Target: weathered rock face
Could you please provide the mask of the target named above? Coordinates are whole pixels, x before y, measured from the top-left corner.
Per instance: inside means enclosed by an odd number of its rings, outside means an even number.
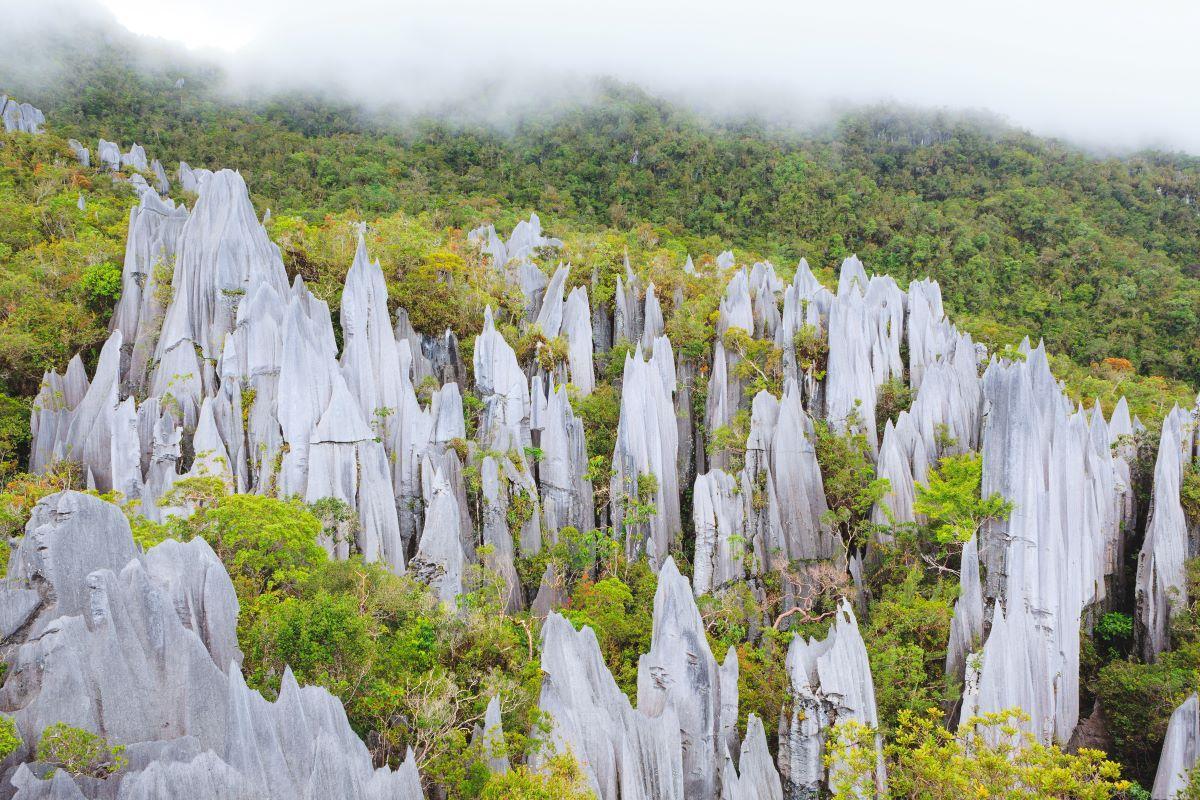
[[[798,636],[792,640],[787,658],[792,704],[780,721],[779,767],[787,797],[795,798],[816,798],[839,766],[835,764],[826,770],[823,760],[826,733],[830,728],[851,719],[873,728],[879,726],[868,657],[853,612],[844,601],[838,611],[836,622],[825,640],[819,641]],[[876,744],[878,752],[875,782],[882,793],[886,780],[882,759],[882,744],[877,735]]]
[[[1173,800],[1188,786],[1189,774],[1200,759],[1200,701],[1194,693],[1175,710],[1170,718],[1151,794],[1153,800]]]
[[[485,755],[489,772],[493,774],[503,774],[509,772],[511,768],[507,753],[501,718],[499,696],[492,696],[485,711],[483,724],[475,726],[471,742],[473,747],[478,747]]]
[[[681,526],[679,492],[677,481],[678,433],[673,402],[673,395],[676,383],[673,356],[669,340],[664,336],[655,341],[652,355],[648,360],[640,346],[625,359],[622,387],[621,410],[613,461],[613,474],[610,490],[612,500],[614,528],[627,528],[626,553],[632,556],[645,552],[656,569],[666,557],[672,538]],[[635,514],[635,507],[653,502],[653,512]]]
[[[540,433],[540,445],[543,455],[537,466],[537,482],[540,489],[542,521],[543,528],[555,541],[557,532],[563,527],[571,526],[581,531],[590,531],[594,526],[594,506],[592,485],[586,477],[588,461],[582,421],[573,413],[565,387],[549,386],[548,396],[542,400],[539,382],[535,379],[534,395],[537,399],[536,405],[545,405],[539,416],[537,429]]]
[[[0,690],[0,709],[14,717],[25,743],[38,741],[42,729],[57,721],[103,733],[111,742],[127,745],[131,766],[107,782],[81,780],[78,786],[63,772],[43,781],[24,763],[7,773],[19,797],[97,797],[146,798],[162,796],[296,798],[422,798],[414,762],[397,771],[373,770],[367,749],[351,730],[339,702],[321,687],[299,687],[290,671],[285,674],[279,699],[272,704],[244,685],[238,665],[241,657],[236,645],[237,598],[223,566],[204,541],[166,542],[139,555],[124,516],[116,507],[90,495],[68,492],[49,496],[38,504],[0,588],[11,667]],[[29,745],[23,745],[20,761],[30,758]]]
[[[657,718],[633,709],[626,695],[618,688],[602,658],[595,635],[588,626],[577,632],[564,617],[552,612],[542,627],[542,661],[543,681],[539,708],[550,715],[552,727],[547,744],[551,753],[572,753],[580,762],[591,788],[601,800],[679,800],[685,797],[680,726],[672,707],[666,706]]]
[[[660,719],[669,707],[678,723],[681,738],[684,797],[713,798],[718,796],[721,766],[726,755],[731,734],[736,735],[736,653],[728,659],[735,676],[731,684],[721,681],[721,671],[709,648],[703,624],[687,579],[680,575],[672,559],[668,557],[660,570],[654,605],[653,630],[650,650],[638,660],[638,712]],[[723,704],[735,709],[731,720],[722,717]],[[734,697],[723,697],[723,691],[733,691]]]
[[[1153,495],[1142,549],[1139,555],[1137,576],[1138,637],[1144,657],[1150,661],[1169,646],[1169,625],[1171,616],[1188,603],[1184,564],[1189,555],[1188,527],[1180,498],[1184,468],[1196,455],[1195,413],[1175,408],[1164,418],[1158,454],[1155,466]]]
[[[463,549],[461,537],[461,517],[464,512],[452,487],[444,474],[435,467],[425,472],[429,486],[427,493],[428,503],[424,526],[416,554],[411,565],[414,575],[431,586],[443,602],[453,607],[463,591],[463,574],[470,557]]]
[[[0,95],[0,116],[3,120],[4,128],[7,133],[18,132],[32,134],[40,134],[45,123],[45,116],[40,110],[27,103],[19,103],[5,95]]]
[[[696,551],[693,564],[695,593],[699,596],[734,580],[744,577],[746,573],[746,554],[744,545],[745,513],[743,500],[738,491],[738,485],[733,477],[721,470],[715,470],[696,478],[693,495],[693,517],[696,534]]]
[[[570,381],[583,397],[591,394],[595,386],[593,355],[593,333],[591,321],[591,313],[586,289],[582,286],[572,289],[567,299],[562,319],[562,335],[567,339],[570,376]]]
[[[172,275],[177,243],[189,216],[185,207],[176,207],[170,199],[162,200],[153,191],[142,194],[139,205],[131,209],[122,279],[122,293],[111,322],[111,329],[120,331],[131,360],[125,379],[129,391],[140,391],[147,380],[149,366],[156,351],[157,339],[171,293]]]
[[[726,758],[723,768],[721,800],[783,800],[784,796],[779,774],[770,755],[762,721],[754,714],[750,714],[747,723],[747,736],[741,747],[740,756],[736,768],[731,757]]]
[[[964,696],[963,715],[1000,711],[1019,706],[1030,714],[1029,731],[1044,741],[1068,742],[1079,718],[1079,629],[1084,609],[1104,599],[1106,573],[1120,530],[1120,498],[1122,493],[1111,448],[1097,444],[1108,435],[1093,435],[1087,412],[1073,409],[1052,377],[1043,348],[1031,349],[1023,344],[1024,361],[992,361],[984,376],[985,419],[982,436],[983,496],[997,492],[1014,504],[1010,518],[986,525],[978,545],[987,574],[982,593],[991,610],[990,628],[983,646],[977,690]],[[975,578],[970,570],[964,570],[964,587]],[[972,629],[965,619],[959,637]],[[964,618],[978,612],[961,608]]]
[[[80,142],[74,139],[69,139],[68,144],[81,166],[86,168],[91,166],[91,157],[89,149],[81,144]]]
[[[874,277],[868,280],[861,262],[852,257],[843,262],[838,293],[830,306],[828,339],[829,343],[828,374],[825,389],[825,415],[840,430],[852,429],[865,434],[874,452],[879,448],[874,423],[878,387],[890,378],[903,376],[903,369],[899,348],[903,330],[905,296],[890,277]]]

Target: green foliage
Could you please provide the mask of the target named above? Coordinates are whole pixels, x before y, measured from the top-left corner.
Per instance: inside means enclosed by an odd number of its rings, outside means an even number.
[[[1095,625],[1094,634],[1097,647],[1101,649],[1108,661],[1127,655],[1133,644],[1133,620],[1130,615],[1116,611],[1103,614]]]
[[[749,432],[750,414],[748,410],[742,409],[735,413],[729,424],[715,428],[709,435],[706,447],[709,457],[724,454],[729,460],[726,471],[735,475],[744,467],[745,461],[746,444]]]
[[[0,134],[0,385],[9,394],[28,397],[36,392],[45,369],[62,369],[75,352],[90,352],[107,338],[107,320],[112,308],[111,300],[120,292],[120,268],[129,207],[137,201],[135,195],[106,177],[95,180],[79,168],[64,139],[52,135]],[[75,205],[79,192],[87,194],[87,210],[81,213]]]
[[[1144,780],[1152,778],[1171,713],[1190,694],[1196,690],[1198,679],[1195,664],[1188,659],[1174,653],[1165,655],[1152,665],[1118,660],[1109,663],[1100,670],[1096,690],[1114,746],[1113,753],[1127,766],[1134,777]]]
[[[481,800],[592,800],[594,796],[580,767],[573,757],[567,754],[550,757],[542,771],[535,772],[522,765],[504,774],[491,777],[479,795]]]
[[[69,489],[82,489],[84,484],[83,471],[76,462],[58,461],[41,474],[17,473],[9,478],[0,494],[0,540],[4,541],[22,534],[34,506],[45,496]]]
[[[1191,559],[1185,563],[1189,603],[1177,611],[1171,622],[1172,650],[1159,655],[1153,664],[1117,659],[1102,666],[1095,681],[1094,690],[1114,743],[1112,754],[1121,761],[1132,776],[1148,785],[1153,777],[1169,718],[1177,706],[1200,685],[1200,604],[1197,600],[1200,589],[1200,559]],[[1125,614],[1111,613],[1103,616],[1096,624],[1094,633],[1097,647],[1107,656],[1119,655],[1129,645],[1132,623]]]
[[[848,419],[846,432],[840,434],[824,420],[814,420],[816,457],[821,470],[825,495],[829,509],[827,520],[837,528],[848,545],[864,544],[868,517],[872,508],[889,490],[888,480],[876,477],[869,443],[865,435],[856,431],[856,422]]]
[[[104,738],[83,729],[75,728],[59,722],[44,729],[36,749],[37,760],[60,768],[74,775],[103,778],[123,768],[128,761],[123,754],[126,748],[122,745],[110,746]]]
[[[1180,493],[1180,502],[1187,517],[1192,520],[1200,520],[1200,464],[1194,461],[1186,465],[1183,472]]]
[[[122,292],[122,272],[120,267],[107,261],[88,265],[81,274],[80,287],[89,306],[102,313],[113,309]]]
[[[628,565],[626,581],[612,574],[593,583],[587,576],[577,585],[562,613],[578,629],[587,624],[595,632],[602,653],[618,685],[629,695],[636,694],[638,657],[649,650],[652,627],[653,598],[656,585],[655,577],[643,559]]]
[[[14,721],[11,717],[4,715],[0,715],[0,760],[5,759],[19,748],[22,742],[19,732]]]
[[[30,403],[22,398],[16,398],[0,392],[0,480],[5,479],[25,464],[31,441],[29,421],[30,417]]]
[[[1019,726],[1029,718],[1022,711],[1008,711],[969,718],[953,733],[945,729],[939,709],[933,708],[922,714],[907,709],[900,714],[897,731],[884,749],[889,797],[926,800],[999,797],[1011,800],[1102,800],[1119,797],[1130,788],[1129,782],[1121,779],[1119,764],[1106,760],[1100,751],[1083,748],[1067,754],[1056,745],[1043,745]],[[824,761],[833,768],[832,795],[841,799],[874,796],[874,732],[852,719],[833,727]]]
[[[804,324],[798,328],[793,338],[793,346],[798,366],[802,372],[811,373],[817,380],[823,380],[826,373],[829,347],[828,342],[827,332],[818,330],[813,324]]]
[[[322,523],[300,502],[248,494],[224,496],[181,523],[181,538],[203,537],[227,566],[240,594],[256,595],[270,591],[290,590],[300,585],[327,561],[327,555],[317,542],[322,530]]]
[[[952,698],[945,674],[945,647],[949,637],[956,586],[944,581],[925,583],[921,569],[910,568],[902,583],[884,587],[881,598],[871,603],[862,635],[867,642],[878,711],[883,729],[888,732],[895,726],[903,710],[919,713]]]
[[[774,345],[771,339],[754,339],[749,332],[737,327],[733,327],[727,330],[723,338],[724,346],[731,355],[730,371],[732,376],[743,382],[746,395],[752,397],[761,391],[767,391],[777,396],[782,394],[783,369],[782,362],[783,351]]]
[[[620,395],[611,384],[598,384],[589,396],[572,396],[572,407],[583,423],[589,464],[589,479],[592,483],[597,506],[602,506],[608,498],[611,469],[611,458],[614,451],[620,415]]]
[[[937,468],[929,472],[927,483],[917,484],[914,511],[927,517],[932,535],[939,544],[944,546],[965,543],[989,520],[1006,519],[1012,510],[1012,504],[996,492],[984,499],[980,495],[982,472],[982,458],[977,452],[941,457]]]

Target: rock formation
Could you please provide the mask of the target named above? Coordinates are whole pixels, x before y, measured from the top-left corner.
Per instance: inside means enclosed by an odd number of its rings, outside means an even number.
[[[613,474],[610,490],[613,505],[614,527],[627,529],[626,552],[632,557],[644,552],[656,568],[666,558],[671,541],[681,525],[677,471],[678,432],[673,403],[675,384],[674,360],[669,340],[664,336],[653,343],[653,353],[648,359],[640,344],[625,360],[622,384],[621,410],[613,461]]]
[[[835,623],[824,641],[798,636],[791,641],[787,657],[787,664],[792,702],[780,722],[779,768],[787,796],[794,798],[817,798],[828,776],[839,768],[835,763],[827,771],[823,761],[825,739],[829,729],[850,719],[874,729],[879,725],[868,657],[854,614],[847,603],[842,602]],[[882,742],[876,734],[877,764],[874,782],[882,793],[886,780],[882,759]]]
[[[19,103],[5,95],[0,95],[0,116],[3,120],[4,128],[7,133],[19,132],[30,134],[40,134],[45,123],[45,116],[40,110],[27,103]]]
[[[1192,694],[1171,714],[1151,794],[1153,800],[1173,800],[1188,786],[1189,776],[1200,758],[1200,703],[1196,694]]]
[[[1153,493],[1143,546],[1138,559],[1137,581],[1138,637],[1144,657],[1151,660],[1168,647],[1170,618],[1188,602],[1184,564],[1189,555],[1188,527],[1180,497],[1184,468],[1196,455],[1195,414],[1176,407],[1164,419],[1154,474]]]
[[[0,692],[0,708],[14,717],[24,743],[37,742],[44,727],[59,721],[102,733],[113,744],[126,744],[130,766],[105,782],[81,778],[77,783],[64,772],[43,776],[28,762],[6,771],[18,798],[143,798],[160,797],[365,798],[417,800],[423,796],[412,756],[399,770],[373,769],[367,749],[350,728],[340,703],[322,687],[300,687],[288,670],[278,700],[270,703],[243,683],[236,640],[237,600],[223,565],[202,539],[184,543],[171,540],[139,554],[123,514],[114,506],[92,496],[67,491],[47,497],[37,505],[0,588],[10,669]],[[30,759],[30,744],[22,744],[21,761]]]

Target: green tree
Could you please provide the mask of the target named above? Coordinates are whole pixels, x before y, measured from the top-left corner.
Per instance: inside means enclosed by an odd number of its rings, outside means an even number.
[[[102,778],[120,770],[126,765],[127,761],[123,754],[125,749],[123,745],[110,746],[104,738],[88,731],[59,722],[44,729],[36,749],[36,760],[55,766],[75,775]]]
[[[926,484],[917,483],[914,511],[927,517],[932,535],[939,544],[945,546],[965,543],[989,520],[1006,518],[1012,512],[1012,504],[997,493],[981,498],[982,459],[976,452],[941,457],[936,469],[930,470]]]

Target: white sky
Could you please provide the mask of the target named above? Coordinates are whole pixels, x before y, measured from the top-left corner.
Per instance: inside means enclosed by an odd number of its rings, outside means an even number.
[[[1170,146],[1200,153],[1200,3],[1162,0],[1010,0],[1001,3],[964,0],[690,0],[606,0],[602,2],[539,0],[100,0],[130,30],[224,53],[239,74],[272,85],[334,84],[361,97],[426,107],[500,82],[507,93],[532,98],[562,78],[607,75],[714,104],[748,104],[786,114],[834,101],[865,102],[891,100],[925,106],[988,109],[1035,131],[1102,147]]]

